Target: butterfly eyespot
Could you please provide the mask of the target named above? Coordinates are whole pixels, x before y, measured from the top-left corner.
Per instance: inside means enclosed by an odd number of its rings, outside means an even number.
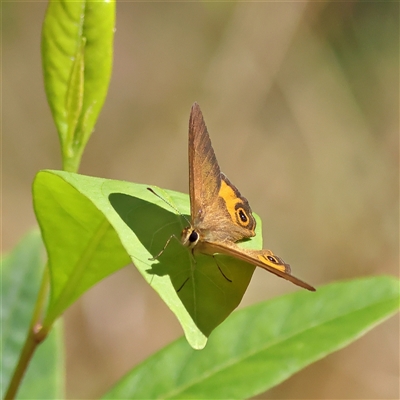
[[[189,239],[188,239],[190,243],[193,243],[197,241],[199,236],[197,232],[196,231],[192,231],[192,232],[189,237]]]
[[[267,256],[268,260],[276,264],[278,263],[276,259],[275,258],[271,256]]]
[[[240,221],[244,223],[244,224],[247,223],[249,219],[248,218],[246,214],[242,208],[239,208],[236,212],[239,217]]]

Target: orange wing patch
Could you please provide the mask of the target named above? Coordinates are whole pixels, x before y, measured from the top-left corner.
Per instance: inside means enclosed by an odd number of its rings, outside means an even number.
[[[225,203],[226,209],[230,215],[233,222],[242,227],[254,231],[255,227],[255,221],[252,215],[250,207],[248,204],[246,199],[242,198],[240,194],[237,190],[227,179],[224,175],[222,175],[221,186],[219,192],[219,196]]]
[[[261,253],[257,251],[257,258],[264,264],[278,270],[287,274],[290,274],[291,272],[290,266],[287,264],[281,259],[275,255],[274,255],[272,251],[268,250],[262,250]]]

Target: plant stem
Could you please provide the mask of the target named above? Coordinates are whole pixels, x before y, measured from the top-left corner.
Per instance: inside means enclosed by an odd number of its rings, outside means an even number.
[[[74,150],[74,154],[72,155],[65,153],[63,155],[63,171],[72,172],[77,173],[79,168],[80,163],[83,150],[79,151],[80,150]]]
[[[5,396],[5,400],[10,400],[15,398],[16,394],[29,363],[38,345],[45,337],[41,331],[36,332],[30,329],[20,356],[20,358],[11,380],[7,391]],[[42,333],[39,336],[38,333]]]
[[[43,311],[45,306],[48,293],[49,283],[49,275],[48,268],[47,265],[43,274],[42,280],[31,321],[26,339],[19,358],[17,365],[4,398],[6,400],[10,400],[14,399],[30,361],[37,347],[46,337],[51,327],[42,327],[41,322],[40,322],[43,316]]]

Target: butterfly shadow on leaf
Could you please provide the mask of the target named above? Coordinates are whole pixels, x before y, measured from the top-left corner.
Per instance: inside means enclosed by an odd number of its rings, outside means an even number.
[[[186,258],[185,249],[179,244],[177,240],[172,239],[165,252],[165,257],[159,257],[156,261],[148,260],[153,256],[158,254],[173,233],[178,239],[183,226],[181,221],[181,217],[163,208],[145,200],[132,196],[120,193],[113,193],[109,195],[110,203],[121,218],[128,226],[140,242],[143,247],[137,246],[132,239],[132,247],[130,250],[130,255],[146,264],[152,267],[145,271],[151,275],[163,276],[168,275],[175,275],[173,266],[182,256]],[[178,256],[182,253],[181,257]]]
[[[136,197],[120,193],[113,193],[108,196],[111,205],[133,233],[132,240],[132,247],[128,250],[137,265],[142,271],[152,275],[157,279],[162,279],[168,276],[182,303],[198,327],[206,336],[232,312],[240,302],[250,280],[254,268],[241,261],[222,255],[214,257],[200,254],[192,255],[189,249],[185,248],[179,241],[182,229],[188,224],[184,218],[157,205]],[[161,256],[154,261],[148,260],[161,251],[173,233],[179,240],[172,239]],[[219,268],[223,270],[222,274]],[[230,281],[225,278],[229,277]]]

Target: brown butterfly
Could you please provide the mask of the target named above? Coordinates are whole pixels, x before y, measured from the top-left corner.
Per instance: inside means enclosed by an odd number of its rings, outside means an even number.
[[[259,250],[243,249],[236,244],[237,241],[255,236],[256,223],[247,199],[243,197],[237,189],[220,170],[199,105],[194,103],[191,110],[189,125],[189,183],[191,214],[191,220],[190,225],[182,231],[181,240],[182,244],[196,252],[212,255],[219,253],[228,255],[262,268],[295,284],[311,291],[315,291],[314,287],[291,275],[290,266],[270,250]],[[159,254],[152,259],[158,258],[165,249],[173,236],[171,236]]]

